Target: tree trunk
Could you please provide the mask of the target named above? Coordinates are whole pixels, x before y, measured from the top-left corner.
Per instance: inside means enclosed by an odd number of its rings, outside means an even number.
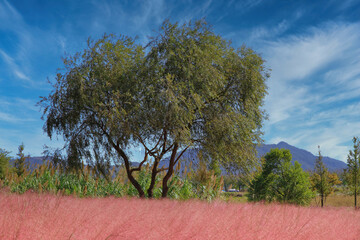
[[[321,207],[325,206],[324,205],[324,197],[322,193],[321,195]]]
[[[149,199],[150,198],[154,197],[153,196],[153,189],[155,185],[155,183],[157,172],[157,167],[159,163],[159,160],[157,159],[156,158],[152,169],[151,182],[149,187],[147,191]]]
[[[178,148],[178,143],[175,143],[173,148],[172,153],[170,158],[168,171],[164,178],[163,177],[162,188],[162,198],[166,198],[168,193],[168,187],[167,183],[171,176],[172,176],[174,169],[176,155]]]
[[[357,188],[356,190],[357,186],[355,185],[354,199],[355,211],[357,208]]]
[[[145,198],[145,194],[142,188],[138,182],[132,175],[130,171],[129,163],[128,161],[124,161],[125,163],[127,175],[130,181],[136,189],[138,191],[140,199],[141,198]]]
[[[357,185],[358,178],[357,180],[357,175],[355,175],[355,182],[354,186],[355,184],[354,195],[354,201],[355,211],[357,208],[357,189],[358,183]]]
[[[136,189],[138,191],[140,199],[141,198],[145,198],[145,194],[142,188],[138,182],[132,175],[131,171],[130,170],[130,165],[129,160],[125,153],[118,147],[115,147],[115,148],[119,155],[123,158],[125,165],[126,170],[128,178],[132,184]]]

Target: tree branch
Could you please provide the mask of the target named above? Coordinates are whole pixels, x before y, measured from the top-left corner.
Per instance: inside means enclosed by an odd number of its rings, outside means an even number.
[[[156,171],[157,173],[168,170],[170,168],[166,167],[168,168],[163,167],[161,168]]]
[[[139,135],[135,136],[139,139],[140,143],[144,146],[146,152],[147,151],[151,156],[155,157],[155,155],[157,152],[153,150],[154,148],[150,150],[146,145],[144,141],[141,136],[137,136]]]
[[[141,168],[143,164],[147,161],[148,157],[148,152],[145,152],[145,156],[143,161],[141,162],[137,168],[131,168],[130,171],[131,175],[133,173],[131,172],[137,171],[141,171]]]
[[[175,166],[180,158],[184,153],[190,146],[189,144],[179,155],[174,162],[174,166]]]

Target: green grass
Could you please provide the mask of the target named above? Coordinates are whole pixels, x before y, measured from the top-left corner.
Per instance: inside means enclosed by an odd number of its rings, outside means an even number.
[[[220,199],[225,201],[228,202],[246,203],[248,202],[246,194],[248,193],[246,192],[222,192],[220,195]]]
[[[51,166],[41,165],[31,173],[28,171],[19,178],[15,172],[8,172],[4,180],[0,180],[0,187],[4,187],[15,193],[24,193],[29,190],[41,193],[51,193],[65,195],[73,195],[79,197],[102,197],[111,196],[120,197],[129,196],[131,197],[138,196],[138,192],[128,180],[124,169],[120,169],[110,181],[98,176],[88,168],[83,168],[79,173],[64,172]],[[175,199],[184,200],[197,198],[207,200],[219,199],[226,202],[247,203],[247,191],[237,192],[220,192],[221,184],[214,176],[208,173],[202,172],[203,176],[197,172],[191,172],[184,178],[174,175],[169,182],[169,191],[168,198]],[[354,197],[338,191],[328,196],[325,202],[325,207],[354,207]],[[151,174],[148,168],[144,168],[143,171],[137,173],[136,177],[141,186],[145,189],[150,185]],[[159,174],[154,191],[154,198],[160,198],[161,194],[161,177]],[[320,199],[317,197],[312,200],[310,206],[320,206]]]
[[[107,179],[99,176],[92,170],[85,166],[77,172],[65,172],[50,165],[40,165],[37,169],[32,172],[28,171],[20,177],[13,171],[7,173],[5,179],[0,180],[0,186],[9,188],[11,192],[22,194],[29,190],[41,193],[46,192],[65,195],[72,195],[80,197],[102,197],[111,196],[120,197],[127,196],[134,197],[139,195],[134,186],[128,181],[125,169],[120,168],[118,172],[111,171]],[[188,178],[182,178],[176,174],[172,176],[168,184],[169,188],[168,197],[172,199],[176,199],[183,200],[195,198],[207,200],[212,200],[217,198],[222,188],[222,181],[216,179],[213,175],[209,174],[206,181],[201,182],[193,176],[199,176],[196,172],[187,174]],[[145,191],[150,185],[151,177],[151,170],[146,166],[142,171],[136,172],[135,177]],[[153,192],[154,198],[160,198],[162,191],[162,175],[158,174]]]
[[[325,207],[354,207],[354,196],[352,196],[340,193],[334,193],[327,197],[325,203],[324,202]],[[320,197],[317,197],[313,199],[311,203],[311,206],[320,206]],[[360,198],[357,199],[360,200]]]
[[[338,193],[334,193],[327,197],[325,203],[325,207],[354,207],[354,197],[346,194],[340,193],[336,192]],[[242,203],[247,203],[248,201],[246,196],[247,192],[245,191],[243,192],[222,192],[220,195],[220,199],[227,202]],[[310,206],[316,207],[320,207],[320,197],[317,196],[317,197],[311,200]],[[358,198],[359,205],[360,207],[360,198]]]

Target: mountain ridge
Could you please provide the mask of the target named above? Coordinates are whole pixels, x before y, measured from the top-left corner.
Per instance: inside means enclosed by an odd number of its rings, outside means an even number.
[[[298,148],[287,143],[283,141],[276,144],[263,144],[257,148],[258,153],[258,157],[262,157],[273,148],[286,149],[290,150],[292,157],[292,161],[298,161],[301,165],[304,170],[314,170],[315,162],[317,156],[314,155],[310,152],[306,150]],[[326,156],[324,156],[323,159],[324,163],[329,171],[340,171],[343,169],[347,168],[346,163],[336,159]],[[198,149],[190,149],[185,152],[181,158],[183,160],[187,162],[191,161],[194,165],[198,162],[197,157]],[[30,165],[34,166],[42,163],[43,157],[30,157],[26,162],[30,163]],[[162,160],[159,165],[160,168],[168,164],[169,158],[167,157]],[[138,162],[131,162],[131,165],[136,166],[138,165]]]
[[[313,170],[315,166],[315,161],[317,157],[310,152],[304,149],[301,149],[291,145],[283,141],[282,141],[277,144],[264,144],[257,148],[258,152],[258,156],[261,157],[263,156],[273,148],[286,149],[290,150],[290,151],[292,155],[292,159],[293,161],[297,161],[301,164],[303,169],[306,170]],[[323,161],[329,171],[336,171],[341,170],[347,168],[347,166],[344,162],[327,156],[323,156]]]

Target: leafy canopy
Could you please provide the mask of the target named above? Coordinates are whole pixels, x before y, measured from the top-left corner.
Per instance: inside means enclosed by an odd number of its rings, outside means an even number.
[[[261,171],[254,179],[251,183],[248,196],[250,201],[265,201],[270,202],[275,201],[283,203],[287,203],[303,205],[309,204],[313,195],[312,191],[310,189],[311,186],[308,174],[302,170],[301,166],[296,160],[293,165],[291,161],[292,156],[289,150],[283,149],[271,149],[270,152],[265,155],[265,162]]]
[[[107,35],[96,41],[89,40],[87,49],[64,59],[64,70],[57,75],[52,91],[48,97],[43,97],[40,103],[44,110],[45,125],[44,129],[51,138],[55,134],[63,135],[66,143],[67,156],[66,163],[69,167],[80,168],[82,158],[86,158],[91,165],[106,166],[110,158],[124,163],[130,180],[143,197],[143,192],[132,176],[133,171],[140,171],[143,164],[153,163],[153,180],[160,171],[165,171],[166,175],[163,180],[163,194],[166,195],[167,182],[173,173],[173,169],[182,153],[187,149],[193,147],[201,148],[205,159],[216,159],[221,165],[229,167],[237,166],[246,173],[256,161],[255,144],[261,141],[261,128],[265,113],[261,108],[266,91],[266,81],[268,74],[262,58],[251,49],[244,46],[235,50],[229,42],[214,33],[209,25],[204,21],[190,22],[181,26],[165,21],[157,35],[145,46],[138,45],[132,38],[121,36]],[[138,145],[145,151],[144,158],[139,167],[133,168],[130,164],[131,149]],[[169,165],[163,168],[158,168],[160,162],[166,154],[170,154]]]

